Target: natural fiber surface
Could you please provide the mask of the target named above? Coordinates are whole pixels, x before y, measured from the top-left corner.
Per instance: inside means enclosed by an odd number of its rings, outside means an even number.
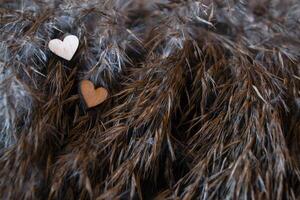
[[[79,200],[98,199],[240,199],[300,199],[300,0],[86,0],[0,0],[0,199],[54,199]],[[80,38],[80,46],[70,63],[54,55],[47,47],[49,41],[54,38],[62,38],[70,33]],[[96,86],[108,88],[110,98],[97,107],[87,109],[79,92],[79,82],[84,79],[91,80]]]

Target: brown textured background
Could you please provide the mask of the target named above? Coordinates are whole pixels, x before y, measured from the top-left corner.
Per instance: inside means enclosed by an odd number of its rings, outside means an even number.
[[[204,1],[158,0],[153,1],[139,0],[64,0],[26,0],[20,1],[0,0],[0,199],[144,199],[299,199],[300,119],[300,50],[300,2],[296,0],[249,0]],[[108,89],[111,95],[106,102],[92,109],[86,109],[79,93],[79,82],[83,79],[91,80],[97,87],[102,86]],[[53,38],[62,38],[68,34],[78,35],[81,45],[74,57],[69,63],[51,53],[46,45]]]

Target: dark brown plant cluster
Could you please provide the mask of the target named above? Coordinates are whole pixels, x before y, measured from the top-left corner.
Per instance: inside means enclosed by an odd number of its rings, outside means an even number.
[[[300,8],[300,2],[296,0],[225,0],[65,0],[25,0],[21,1],[1,0],[0,7],[0,199],[65,199],[69,200],[110,199],[280,199],[300,199]],[[103,104],[90,109],[86,108],[80,95],[78,85],[82,79],[91,80],[97,87],[102,86],[108,89],[110,96]],[[80,45],[73,59],[68,62],[51,53],[46,44],[53,38],[62,38],[69,33],[78,36]]]

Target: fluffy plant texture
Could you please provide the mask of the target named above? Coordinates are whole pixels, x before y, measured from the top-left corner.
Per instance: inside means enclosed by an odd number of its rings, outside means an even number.
[[[51,200],[151,199],[236,199],[290,200],[300,199],[300,0],[66,0],[1,0],[0,7],[0,199],[26,200],[45,199]],[[79,91],[79,82],[84,79],[91,80],[97,87],[101,86],[108,89],[111,97],[99,106],[87,110]],[[56,38],[62,39],[70,33],[80,38],[80,45],[73,59],[68,62],[51,53],[47,46],[50,40]]]

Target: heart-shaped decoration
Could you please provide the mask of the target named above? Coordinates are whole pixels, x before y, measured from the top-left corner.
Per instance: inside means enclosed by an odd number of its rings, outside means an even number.
[[[83,80],[80,84],[81,93],[83,97],[88,108],[90,108],[96,106],[100,104],[106,100],[108,96],[108,91],[104,88],[102,87],[95,89],[94,85],[91,81],[87,80]]]
[[[74,35],[69,35],[65,37],[63,41],[62,41],[58,39],[54,39],[49,42],[48,46],[51,51],[58,56],[70,61],[74,55],[79,45],[79,39]]]

